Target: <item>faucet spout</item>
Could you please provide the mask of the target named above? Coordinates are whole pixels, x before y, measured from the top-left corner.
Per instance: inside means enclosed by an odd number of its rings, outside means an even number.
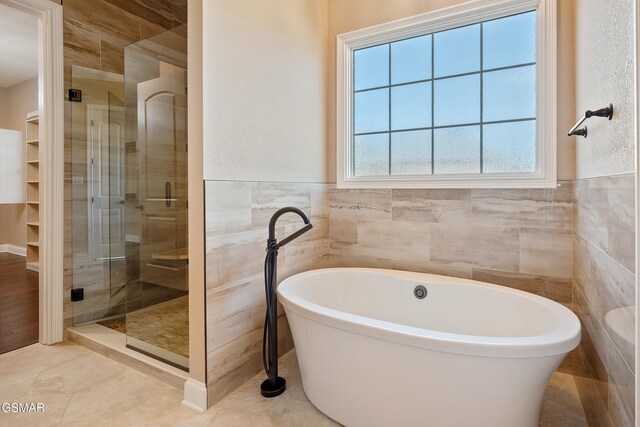
[[[269,224],[269,233],[267,250],[272,249],[276,250],[310,230],[313,226],[308,217],[302,210],[294,207],[286,207],[278,210],[271,218]],[[305,225],[304,227],[285,238],[281,242],[277,242],[275,235],[275,229],[276,223],[281,216],[287,213],[295,213],[301,217]]]

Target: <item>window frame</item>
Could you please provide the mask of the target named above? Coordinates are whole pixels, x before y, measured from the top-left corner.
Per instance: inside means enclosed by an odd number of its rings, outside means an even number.
[[[337,188],[431,188],[554,188],[557,184],[557,17],[557,0],[476,0],[470,2],[354,31],[337,36],[336,69],[336,98]],[[355,176],[353,162],[353,52],[358,49],[370,47],[517,14],[536,9],[536,173],[486,173],[438,175],[409,175]]]

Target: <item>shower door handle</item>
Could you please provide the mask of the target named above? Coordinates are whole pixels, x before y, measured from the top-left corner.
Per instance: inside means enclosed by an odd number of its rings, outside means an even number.
[[[171,199],[172,199],[171,195],[172,191],[171,184],[169,181],[166,181],[165,184],[165,204],[167,208],[171,207]]]

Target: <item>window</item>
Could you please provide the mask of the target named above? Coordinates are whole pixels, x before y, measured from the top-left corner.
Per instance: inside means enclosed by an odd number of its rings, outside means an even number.
[[[470,3],[338,36],[338,186],[362,188],[389,187],[412,188],[550,187],[556,185],[555,110],[555,2],[550,0],[532,1],[495,1]]]

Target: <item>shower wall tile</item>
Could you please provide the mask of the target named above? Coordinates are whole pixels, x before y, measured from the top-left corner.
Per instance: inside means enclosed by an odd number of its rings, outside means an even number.
[[[100,69],[100,58],[101,40],[100,35],[94,33],[81,27],[80,25],[73,21],[65,20],[63,26],[64,54],[65,67],[69,63],[74,63],[81,64],[89,68]],[[65,126],[65,130],[71,131],[71,126]]]
[[[305,211],[310,217],[314,228],[278,251],[278,277],[280,281],[293,274],[326,266],[329,249],[329,194],[333,185],[314,183],[250,182],[234,181],[205,181],[206,225],[206,292],[207,356],[209,395],[209,404],[215,403],[261,370],[262,334],[265,310],[263,270],[269,220],[277,209],[287,206],[295,206]],[[293,214],[285,214],[278,223],[275,234],[279,239],[301,228],[301,220]],[[293,346],[283,309],[280,306],[280,350],[284,352]]]
[[[169,1],[155,0],[105,0],[106,2],[143,19],[147,21],[163,27],[170,30],[173,26],[174,20],[173,4]]]
[[[124,74],[124,47],[110,42],[106,40],[101,40],[101,48],[100,52],[101,56],[101,70],[120,74]]]
[[[125,46],[140,40],[140,19],[139,17],[124,10],[103,0],[94,0],[89,2],[85,0],[65,0],[63,7],[64,19],[72,21],[84,29],[92,32],[100,36],[120,45]]]

